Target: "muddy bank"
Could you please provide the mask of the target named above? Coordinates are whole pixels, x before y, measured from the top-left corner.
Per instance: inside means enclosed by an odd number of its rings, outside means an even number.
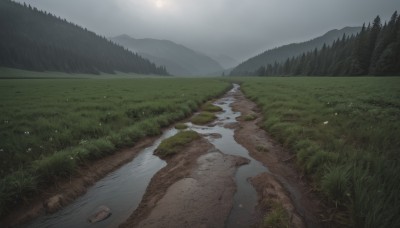
[[[323,210],[323,205],[313,191],[313,188],[304,180],[295,163],[295,157],[277,143],[263,130],[257,124],[262,121],[260,112],[255,103],[245,98],[242,92],[238,91],[235,95],[236,100],[232,105],[234,110],[242,113],[242,116],[238,118],[239,122],[239,126],[235,131],[235,140],[245,147],[249,152],[252,157],[261,162],[268,167],[270,174],[262,174],[256,177],[252,178],[252,183],[255,187],[259,195],[259,204],[257,208],[264,214],[268,212],[264,201],[270,198],[281,202],[284,207],[289,213],[293,219],[292,224],[296,227],[301,227],[304,225],[308,227],[322,227],[320,216]],[[253,121],[245,121],[243,116],[252,115],[256,117]]]
[[[77,198],[85,193],[89,187],[108,174],[125,164],[129,162],[144,148],[152,144],[158,137],[149,137],[138,142],[134,147],[122,150],[105,158],[89,163],[78,170],[74,176],[66,180],[61,180],[21,206],[12,210],[9,215],[3,218],[0,223],[0,227],[14,227],[28,222],[47,213],[53,213],[72,202]]]
[[[217,150],[205,139],[202,138],[193,142],[179,154],[167,160],[167,166],[160,170],[153,178],[138,208],[126,222],[121,225],[121,227],[223,227],[224,223],[230,212],[233,202],[233,196],[236,190],[236,186],[233,177],[236,170],[240,165],[246,164],[248,160],[241,157],[226,155]]]

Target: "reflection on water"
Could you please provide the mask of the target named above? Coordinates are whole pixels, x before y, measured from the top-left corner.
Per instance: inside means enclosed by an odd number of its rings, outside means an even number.
[[[73,203],[53,214],[41,217],[33,221],[28,227],[51,227],[64,228],[77,227],[81,228],[90,227],[116,227],[128,218],[138,206],[153,175],[166,165],[164,161],[153,155],[153,151],[157,148],[161,141],[176,134],[178,130],[171,129],[166,131],[153,145],[141,151],[135,159],[105,177],[99,181],[86,192],[86,194],[80,197]],[[104,221],[93,224],[89,223],[87,219],[100,205],[105,205],[111,209],[112,215]]]

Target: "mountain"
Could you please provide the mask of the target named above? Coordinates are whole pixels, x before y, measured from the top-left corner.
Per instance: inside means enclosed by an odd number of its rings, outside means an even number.
[[[50,14],[39,10],[30,6],[24,5],[8,0],[0,0],[0,66],[20,69],[40,71],[58,71],[72,73],[98,73],[102,72],[113,73],[114,71],[129,72],[144,74],[167,74],[165,67],[158,67],[154,64],[138,55],[133,53],[86,29]]]
[[[332,45],[325,45],[320,49],[316,49],[288,59],[284,62],[273,64],[268,64],[266,67],[262,66],[250,75],[265,76],[345,76],[363,76],[367,75],[382,76],[393,76],[400,75],[400,16],[395,12],[392,16],[389,22],[385,22],[383,26],[378,15],[368,27],[364,25],[359,33],[353,36],[344,36],[340,39],[334,41]]]
[[[121,35],[110,39],[114,42],[123,46],[128,49],[141,55],[149,59],[159,65],[165,66],[169,73],[180,76],[184,76],[207,75],[208,73],[221,71],[223,70],[219,63],[207,56],[190,49],[186,47],[167,40],[147,39],[136,39],[126,35]]]
[[[240,62],[237,60],[231,57],[226,55],[221,54],[219,55],[210,55],[210,57],[217,61],[224,69],[228,69],[233,68],[239,64]]]
[[[348,35],[352,35],[358,33],[361,29],[361,27],[346,27],[339,30],[335,29],[328,32],[322,36],[316,38],[305,42],[286,45],[273,49],[265,51],[261,54],[251,58],[248,60],[240,64],[232,70],[231,75],[246,75],[250,73],[250,72],[254,72],[258,69],[263,66],[265,67],[269,64],[280,63],[288,59],[288,58],[295,57],[303,53],[314,50],[316,48],[321,48],[324,44],[329,45],[339,38],[342,38],[344,34]]]

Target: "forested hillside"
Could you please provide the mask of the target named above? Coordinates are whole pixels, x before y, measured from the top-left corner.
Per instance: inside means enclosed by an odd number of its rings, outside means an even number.
[[[283,63],[268,64],[266,67],[261,67],[251,75],[265,76],[278,75],[322,75],[335,76],[346,75],[353,76],[368,75],[387,76],[400,75],[400,17],[396,11],[392,16],[389,22],[382,25],[380,17],[376,17],[372,24],[373,25],[363,26],[361,32],[355,36],[345,36],[341,39],[336,40],[331,46],[324,45],[321,49],[308,52],[296,57],[289,58]]]
[[[146,39],[136,39],[126,35],[121,35],[110,39],[113,41],[125,47],[130,50],[135,52],[157,64],[165,66],[168,72],[174,75],[186,76],[195,75],[204,75],[215,72],[221,71],[223,70],[219,63],[207,56],[181,45],[168,40]]]
[[[139,56],[86,29],[74,24],[70,23],[65,20],[27,5],[22,5],[9,0],[0,0],[0,66],[39,71],[58,71],[74,73],[94,73],[105,72],[110,73],[116,71],[127,72],[131,72],[143,74],[167,74],[165,67],[158,67],[150,61]]]
[[[349,35],[357,34],[361,29],[361,27],[346,27],[339,30],[335,29],[328,32],[321,36],[305,42],[289,44],[266,51],[261,54],[249,59],[246,61],[240,64],[232,70],[231,74],[236,76],[245,75],[251,74],[258,69],[263,66],[265,67],[269,64],[279,63],[283,62],[288,58],[302,54],[302,53],[314,50],[316,48],[322,48],[324,44],[330,45],[336,40],[344,35],[344,34]]]

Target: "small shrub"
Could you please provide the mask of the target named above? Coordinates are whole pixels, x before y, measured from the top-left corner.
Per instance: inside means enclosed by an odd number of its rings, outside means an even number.
[[[193,117],[191,120],[192,123],[198,125],[204,125],[211,122],[212,121],[216,119],[216,117],[213,113],[207,112],[201,112],[201,113]]]
[[[179,152],[182,148],[182,147],[199,138],[200,137],[198,133],[194,131],[182,131],[167,139],[163,140],[157,149],[156,148],[155,154],[163,158],[171,156]]]

